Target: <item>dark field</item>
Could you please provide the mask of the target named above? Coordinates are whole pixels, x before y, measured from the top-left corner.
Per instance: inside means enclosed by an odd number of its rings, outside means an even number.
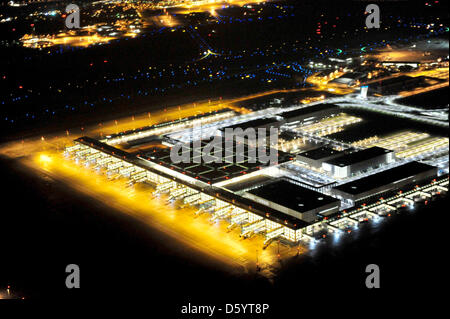
[[[413,96],[404,98],[397,100],[400,104],[415,106],[424,108],[429,109],[435,109],[444,108],[449,105],[448,99],[449,89],[448,87],[439,89],[432,91]]]
[[[392,301],[407,307],[412,301],[420,302],[424,294],[435,297],[437,303],[440,294],[434,290],[435,284],[445,285],[448,263],[444,257],[445,223],[435,222],[442,219],[445,212],[446,198],[391,218],[375,226],[363,224],[358,231],[342,237],[337,244],[331,239],[320,244],[308,254],[285,262],[279,275],[271,282],[264,278],[242,275],[233,275],[217,270],[213,261],[198,258],[195,252],[179,247],[160,233],[151,232],[141,222],[112,211],[100,203],[92,201],[49,179],[31,177],[22,167],[2,159],[1,172],[6,188],[2,193],[4,208],[0,215],[3,242],[0,269],[0,288],[10,284],[17,295],[44,301],[84,302],[88,300],[113,301],[118,304],[133,301],[145,301],[148,306],[165,313],[167,318],[174,318],[180,310],[173,306],[187,303],[214,304],[253,302],[268,302],[274,313],[286,312],[292,314],[299,308],[298,299],[312,307],[327,304],[337,306],[341,302],[372,305]],[[65,265],[76,262],[81,268],[81,289],[72,292],[64,287]],[[381,289],[377,291],[365,288],[365,265],[377,263],[381,269]],[[269,314],[266,318],[278,318]],[[404,304],[405,296],[409,301]]]

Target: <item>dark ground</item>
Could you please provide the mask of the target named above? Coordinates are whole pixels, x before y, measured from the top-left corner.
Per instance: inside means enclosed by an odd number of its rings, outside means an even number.
[[[309,317],[359,317],[378,316],[404,318],[412,314],[418,316],[420,310],[426,310],[426,318],[436,318],[437,308],[444,308],[448,285],[447,236],[447,198],[433,202],[410,213],[393,217],[376,229],[368,225],[341,240],[340,244],[322,243],[310,254],[284,264],[283,269],[273,283],[250,276],[235,276],[224,273],[205,263],[198,262],[196,256],[187,257],[183,247],[176,247],[170,239],[152,232],[140,222],[73,192],[62,185],[31,176],[14,163],[0,159],[0,174],[2,178],[0,220],[0,292],[10,285],[14,294],[27,299],[13,302],[18,305],[24,304],[68,305],[59,317],[64,317],[91,302],[108,312],[134,301],[143,311],[140,318],[206,318],[206,316],[181,316],[180,307],[188,303],[220,306],[226,303],[269,303],[271,311],[266,315],[254,317],[279,319],[286,313],[294,318]],[[168,37],[155,38],[124,42],[107,49],[80,50],[50,57],[20,49],[1,49],[10,58],[0,61],[0,69],[7,71],[0,90],[3,96],[18,95],[20,84],[37,94],[24,102],[2,106],[2,118],[37,110],[43,112],[43,104],[59,112],[68,101],[77,107],[83,100],[96,101],[102,96],[115,97],[118,91],[133,95],[133,100],[119,100],[111,105],[99,102],[95,109],[79,109],[53,117],[40,117],[35,120],[0,126],[1,139],[20,138],[47,130],[52,132],[70,125],[86,125],[99,117],[103,120],[116,116],[204,99],[242,95],[271,88],[255,82],[245,86],[238,81],[207,84],[145,99],[135,95],[138,89],[166,85],[174,80],[170,78],[101,86],[101,93],[96,87],[66,88],[60,99],[48,87],[70,82],[75,73],[81,82],[87,78],[94,80],[138,68],[185,61],[198,55],[198,44],[184,41],[177,32]],[[240,24],[232,26],[229,36],[211,40],[211,44],[219,48],[237,50],[271,44],[277,47],[281,42],[308,36],[308,28],[314,29],[318,21],[345,15],[350,11],[359,13],[368,3],[364,1],[349,1],[353,6],[343,6],[340,1],[309,1],[298,8],[295,17],[282,24],[277,21],[264,25],[264,29]],[[397,16],[405,13],[421,22],[427,22],[437,15],[448,18],[448,3],[442,0],[440,6],[426,7],[425,1],[383,1],[384,25],[396,24]],[[334,42],[329,45],[334,48],[363,44],[378,37],[387,39],[409,35],[411,29],[401,28],[394,32],[373,32],[368,36],[342,38],[342,43]],[[68,290],[65,286],[65,266],[72,262],[81,267],[81,290]],[[379,264],[381,271],[381,288],[377,290],[365,288],[365,266],[372,263]],[[309,55],[287,51],[278,53],[277,61],[296,61]],[[349,31],[355,28],[354,19],[350,17],[337,27]],[[237,64],[267,63],[249,58]],[[292,87],[293,83],[278,82],[276,87]],[[125,307],[130,318],[138,308]],[[124,52],[133,52],[133,59],[124,59]],[[1,34],[11,35],[4,25]],[[275,35],[275,39],[265,39],[268,33]]]
[[[86,302],[101,301],[118,306],[133,301],[163,315],[156,318],[190,318],[180,314],[181,306],[190,302],[194,304],[256,303],[261,302],[269,303],[272,309],[264,318],[280,318],[281,313],[297,314],[309,309],[324,315],[334,313],[354,315],[355,310],[361,307],[371,312],[386,311],[385,305],[407,313],[420,307],[428,307],[433,312],[430,302],[438,303],[443,296],[438,287],[446,287],[448,263],[446,259],[445,228],[446,198],[435,201],[412,212],[393,217],[378,227],[366,225],[352,235],[344,236],[339,244],[320,243],[312,253],[286,263],[273,284],[253,276],[237,276],[227,274],[200,263],[180,252],[180,247],[174,247],[161,236],[153,234],[139,221],[117,214],[99,203],[92,202],[62,186],[28,175],[18,165],[1,159],[0,167],[4,188],[2,192],[2,209],[0,215],[1,242],[0,285],[2,290],[11,285],[14,293],[27,299],[16,303],[60,303],[81,306]],[[69,291],[65,286],[65,266],[71,263],[79,264],[81,271],[81,289]],[[369,290],[365,286],[365,266],[372,263],[379,265],[381,272],[381,288]],[[203,316],[189,316],[194,319]]]

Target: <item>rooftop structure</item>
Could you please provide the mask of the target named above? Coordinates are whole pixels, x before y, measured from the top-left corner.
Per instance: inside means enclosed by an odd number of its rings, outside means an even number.
[[[338,157],[343,156],[346,152],[336,150],[328,146],[324,146],[317,148],[300,153],[296,155],[297,162],[316,168],[321,168],[323,162]]]
[[[171,156],[172,148],[159,148],[151,149],[141,154],[141,157],[153,162],[157,164],[199,180],[209,184],[214,184],[259,171],[270,167],[272,163],[263,161],[256,147],[238,143],[234,140],[230,142],[233,147],[228,147],[224,138],[216,136],[214,139],[204,140],[191,142],[182,146],[178,154],[181,155],[184,151],[188,157],[185,162],[181,161],[178,163],[173,162],[173,156]],[[281,164],[293,160],[290,154],[272,149],[270,152],[277,155],[277,164]],[[210,143],[214,143],[214,148],[210,149]],[[269,155],[269,149],[265,152]]]
[[[337,178],[345,178],[365,170],[378,167],[383,164],[387,164],[395,162],[394,151],[378,147],[372,147],[367,149],[335,157],[326,161],[322,164],[322,168]]]
[[[307,222],[312,222],[317,220],[317,215],[320,214],[325,216],[330,215],[338,211],[340,206],[340,201],[336,199],[318,192],[313,191],[284,180],[280,180],[249,191],[246,196],[258,202],[287,214],[295,217]]]
[[[339,106],[332,104],[319,104],[317,105],[313,105],[290,111],[288,111],[278,114],[285,119],[287,123],[296,122],[298,121],[303,122],[317,118],[326,116],[335,113],[339,113]]]
[[[436,176],[437,172],[436,167],[418,162],[411,162],[406,164],[375,174],[344,184],[338,186],[333,189],[333,193],[353,201],[357,201],[376,195],[390,191],[399,189],[404,186],[422,181]]]

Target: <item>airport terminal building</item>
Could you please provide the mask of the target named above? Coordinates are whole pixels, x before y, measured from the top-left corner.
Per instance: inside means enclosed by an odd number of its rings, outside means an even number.
[[[333,193],[343,198],[349,199],[354,202],[365,200],[371,197],[386,193],[391,191],[400,189],[406,186],[411,185],[431,179],[435,178],[437,174],[437,168],[429,165],[418,162],[411,162],[400,166],[347,183],[337,186],[333,189]]]
[[[332,197],[323,194],[297,185],[291,182],[284,180],[280,180],[249,191],[245,196],[255,201],[277,210],[286,214],[311,223],[317,220],[318,215],[327,216],[336,213],[340,207],[340,201]]]
[[[322,164],[327,161],[346,154],[342,151],[337,151],[332,148],[328,146],[323,146],[318,148],[317,148],[300,153],[296,155],[297,162],[306,166],[312,167],[318,169],[322,168]]]
[[[151,185],[153,197],[163,195],[170,202],[176,201],[180,206],[191,206],[197,209],[196,214],[209,214],[211,221],[226,220],[229,228],[238,227],[243,237],[263,233],[267,242],[277,237],[296,243],[302,240],[311,240],[311,229],[322,226],[322,221],[337,218],[341,213],[342,205],[351,202],[355,203],[420,182],[424,182],[436,176],[436,168],[425,164],[411,162],[346,183],[346,179],[362,172],[366,172],[394,162],[395,158],[393,151],[377,147],[356,151],[351,148],[339,152],[327,144],[323,144],[295,156],[266,144],[266,151],[276,151],[276,162],[259,161],[258,154],[250,141],[231,139],[232,147],[220,132],[225,128],[260,128],[279,127],[290,121],[308,121],[312,118],[331,115],[337,108],[331,104],[320,104],[280,113],[281,117],[263,117],[242,123],[233,124],[234,112],[227,109],[181,120],[168,122],[107,136],[102,139],[83,137],[77,139],[65,149],[65,156],[107,175],[109,179],[126,178],[130,184],[145,183]],[[187,131],[197,123],[210,123],[219,120],[228,125],[213,126],[214,135],[204,139]],[[172,149],[181,144],[180,151],[188,154],[187,160],[174,161]],[[175,132],[187,132],[193,136],[189,142],[177,142]],[[318,178],[313,185],[308,183],[310,177]],[[289,169],[292,165],[298,170],[293,173]],[[307,187],[318,184],[330,187]],[[304,176],[302,180],[295,179],[300,175]],[[209,147],[214,141],[214,148]]]
[[[393,163],[395,159],[394,151],[378,147],[372,147],[364,150],[338,156],[323,162],[322,165],[323,170],[327,172],[331,175],[337,178],[346,178],[357,174],[363,171],[380,167],[382,165]]]

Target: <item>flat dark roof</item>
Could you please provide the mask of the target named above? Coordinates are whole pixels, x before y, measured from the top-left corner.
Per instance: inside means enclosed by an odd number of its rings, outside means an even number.
[[[411,82],[415,82],[419,83],[424,81],[425,77],[422,76],[414,77],[403,75],[396,77],[378,81],[373,84],[373,86],[379,85],[383,86],[387,86],[391,85],[408,83]]]
[[[302,213],[333,203],[339,203],[339,200],[321,193],[313,191],[284,180],[280,180],[249,191],[249,193],[280,205]]]
[[[327,146],[324,146],[317,148],[303,152],[302,152],[296,155],[300,156],[314,160],[318,160],[324,158],[335,155],[346,154],[342,151],[337,151]]]
[[[418,162],[412,162],[366,177],[344,184],[338,186],[334,188],[334,189],[353,195],[358,195],[372,190],[378,187],[385,185],[391,184],[416,175],[433,170],[436,174],[437,168],[432,166]]]
[[[173,163],[171,155],[171,148],[167,148],[163,149],[159,148],[149,149],[141,153],[141,157],[153,162],[194,178],[198,179],[206,183],[214,183],[230,179],[250,173],[268,167],[272,163],[261,163],[258,159],[258,152],[256,148],[248,145],[241,144],[245,152],[241,152],[236,141],[233,141],[233,148],[227,148],[225,138],[216,136],[216,140],[210,139],[201,141],[200,149],[195,149],[193,142],[182,146],[189,152],[191,160],[187,163]],[[284,163],[294,159],[291,154],[274,150],[278,155],[278,164]],[[218,141],[216,146],[219,151],[219,157],[215,157],[214,153],[209,154],[205,149],[211,141]],[[212,155],[212,159],[217,159],[217,163],[213,162],[207,163],[203,161],[202,154]],[[242,157],[242,161],[237,162],[238,149]],[[253,151],[257,156],[253,159]]]
[[[286,119],[293,118],[300,116],[306,116],[311,113],[322,111],[338,109],[338,106],[334,104],[324,103],[325,104],[321,104],[304,107],[299,109],[290,111],[284,112],[280,114],[279,115]]]
[[[290,141],[296,139],[298,135],[297,134],[297,133],[290,131],[282,131],[279,135],[279,139],[284,139],[282,140]]]
[[[326,163],[337,166],[345,167],[351,165],[377,157],[393,151],[378,147],[372,147],[367,149],[366,149],[348,154],[331,159],[326,161]]]

